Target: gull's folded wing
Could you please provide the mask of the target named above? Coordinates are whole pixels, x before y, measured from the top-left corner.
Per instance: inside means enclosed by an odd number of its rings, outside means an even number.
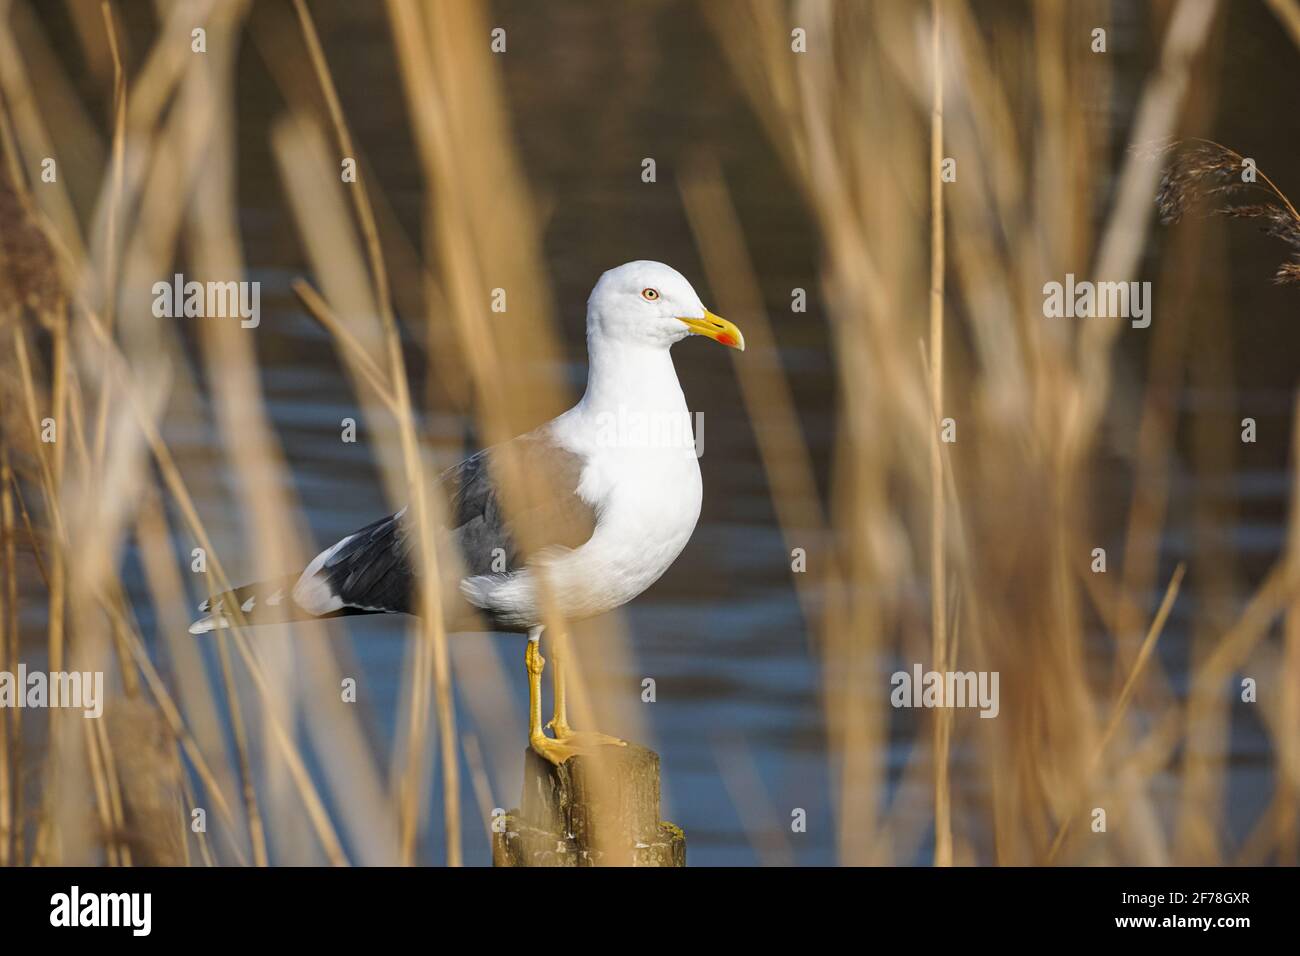
[[[438,538],[442,553],[459,562],[458,570],[468,576],[520,571],[526,563],[521,538],[535,545],[534,551],[578,547],[590,538],[596,523],[596,511],[576,494],[584,460],[554,443],[543,429],[507,442],[516,459],[522,480],[526,483],[515,523],[507,519],[497,481],[504,445],[486,449],[442,473],[438,479],[449,506],[448,527]],[[411,612],[414,606],[413,530],[408,526],[409,510],[403,509],[344,538],[312,561],[294,589],[294,601],[316,614],[361,611]],[[454,555],[444,551],[448,545],[455,547]],[[522,534],[516,524],[526,525]]]

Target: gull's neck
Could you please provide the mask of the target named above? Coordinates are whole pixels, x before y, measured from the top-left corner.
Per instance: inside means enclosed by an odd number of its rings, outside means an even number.
[[[686,402],[672,362],[669,348],[665,346],[613,341],[598,334],[588,334],[589,371],[587,387],[579,406],[585,413],[620,412],[687,412]]]

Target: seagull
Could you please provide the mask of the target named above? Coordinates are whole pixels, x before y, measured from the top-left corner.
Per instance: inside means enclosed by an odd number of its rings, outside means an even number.
[[[541,724],[543,596],[563,622],[595,617],[632,601],[663,575],[689,542],[701,511],[702,481],[686,401],[669,352],[675,343],[695,334],[743,352],[746,343],[738,327],[708,310],[685,277],[664,263],[641,260],[604,272],[588,298],[586,330],[589,364],[586,391],[575,406],[535,430],[481,451],[441,473],[437,481],[448,503],[446,526],[437,529],[438,550],[458,560],[437,562],[441,573],[454,566],[457,573],[443,583],[448,630],[527,633],[525,660],[529,681],[529,746],[555,765],[592,746],[625,744],[605,734],[574,731],[568,723],[564,679],[567,639],[552,634],[554,712],[551,722]],[[359,529],[321,552],[298,575],[237,588],[203,601],[192,635],[231,627],[237,616],[250,625],[361,614],[416,613],[419,593],[413,531],[405,508]],[[512,455],[532,493],[522,513],[511,513],[526,534],[503,511],[496,465],[504,453]]]

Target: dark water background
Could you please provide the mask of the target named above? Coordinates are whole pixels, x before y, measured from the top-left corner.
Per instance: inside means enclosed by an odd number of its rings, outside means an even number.
[[[675,171],[704,151],[720,160],[740,216],[824,493],[834,425],[834,362],[817,298],[818,240],[807,211],[762,133],[703,19],[691,3],[494,3],[491,22],[508,27],[510,55],[500,58],[516,141],[529,184],[547,213],[543,249],[576,391],[584,378],[584,304],[598,273],[627,259],[659,259],[676,266],[712,302],[676,190]],[[727,783],[736,776],[719,755],[740,743],[750,753],[772,827],[787,832],[791,807],[808,811],[808,833],[788,837],[792,863],[835,862],[832,787],[815,663],[790,580],[789,561],[727,354],[690,341],[674,351],[678,372],[693,409],[708,401],[703,514],[691,544],[666,576],[625,611],[635,653],[629,673],[606,675],[612,692],[636,700],[643,675],[655,677],[659,696],[644,717],[664,767],[664,816],[686,829],[692,864],[749,864],[759,861]],[[241,235],[251,278],[262,281],[262,320],[256,343],[269,410],[316,541],[325,545],[390,510],[367,446],[339,442],[338,421],[359,415],[329,339],[301,310],[288,287],[294,277],[309,274],[268,145],[268,124],[286,108],[256,48],[244,45],[238,99]],[[1240,557],[1245,584],[1253,586],[1283,548],[1291,394],[1296,385],[1297,292],[1268,284],[1283,250],[1245,224],[1234,224],[1219,247],[1228,264],[1231,354],[1205,355],[1193,334],[1188,361],[1224,370],[1218,385],[1186,389],[1183,409],[1256,416],[1262,441],[1238,451],[1237,470],[1216,487],[1191,479],[1188,468],[1176,468],[1160,578],[1194,550],[1190,518],[1197,503],[1235,504],[1235,517],[1219,531]],[[422,186],[383,5],[340,3],[311,4],[354,136],[408,236],[421,235]],[[1284,188],[1298,194],[1296,51],[1263,4],[1232,2],[1215,43],[1222,78],[1212,136],[1253,157]],[[384,702],[374,711],[384,740],[391,739],[406,643],[405,621],[362,617],[347,624],[367,685]],[[1146,5],[1123,5],[1110,23],[1115,89],[1112,112],[1120,144],[1157,49]],[[1256,818],[1271,789],[1270,757],[1259,725],[1238,719],[1232,735],[1231,817],[1239,829]],[[201,511],[235,577],[243,574],[231,481],[219,472]],[[1132,492],[1121,454],[1103,481],[1099,514],[1117,567],[1122,525],[1115,522]],[[1194,592],[1178,605],[1159,650],[1177,685],[1185,682],[1188,628],[1199,609]],[[490,645],[525,700],[520,642],[512,636],[463,636],[455,640],[456,660]],[[485,864],[488,851],[468,779],[464,786],[466,861]],[[918,727],[906,716],[895,721],[888,767],[896,783]],[[1119,362],[1130,381],[1146,367],[1141,337],[1123,336]],[[213,434],[170,434],[182,455],[202,455]],[[498,806],[517,804],[518,775],[490,781]],[[446,440],[465,434],[464,422],[435,414],[427,428]],[[808,314],[788,312],[793,287],[811,290]],[[441,834],[435,824],[423,849],[426,861],[442,859]],[[640,183],[640,159],[657,158],[659,184]],[[955,786],[975,786],[976,774],[956,755]],[[1163,235],[1157,226],[1146,278],[1156,279]],[[1111,427],[1120,446],[1134,423],[1118,413]],[[463,698],[475,689],[460,685],[457,723],[473,726]],[[437,405],[447,403],[435,383],[422,383]],[[438,786],[432,787],[433,820],[441,820]]]

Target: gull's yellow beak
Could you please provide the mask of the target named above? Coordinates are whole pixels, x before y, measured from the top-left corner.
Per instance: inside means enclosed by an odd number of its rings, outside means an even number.
[[[695,334],[702,335],[729,347],[744,351],[745,347],[744,337],[740,330],[732,323],[706,310],[703,318],[677,317]]]

